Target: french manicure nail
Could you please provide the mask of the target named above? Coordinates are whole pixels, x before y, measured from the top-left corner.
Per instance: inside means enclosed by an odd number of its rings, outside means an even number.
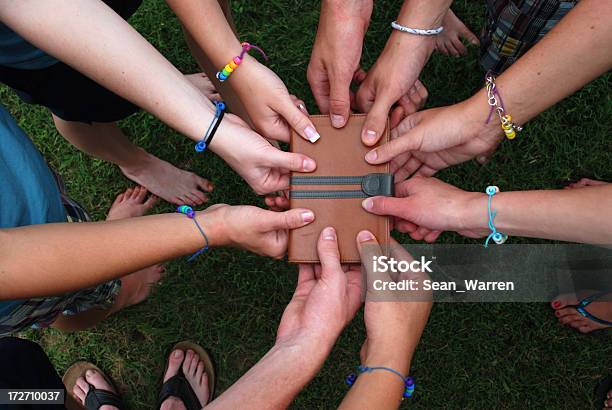
[[[370,210],[373,208],[373,200],[370,198],[368,198],[363,201],[362,202],[362,207],[367,210],[369,211]]]
[[[361,243],[362,242],[370,241],[370,240],[374,239],[374,237],[372,233],[368,231],[364,230],[365,231],[360,231],[357,236],[357,240]]]
[[[332,241],[336,240],[336,233],[334,228],[332,227],[328,227],[323,230],[323,239]]]
[[[315,170],[316,166],[316,163],[311,159],[304,159],[303,162],[302,167],[303,171],[311,171]]]
[[[341,128],[344,124],[344,117],[340,115],[336,114],[332,114],[331,116],[331,120],[333,127],[337,128]]]
[[[304,223],[308,223],[313,221],[314,219],[314,213],[310,211],[306,211],[301,214],[302,220]]]
[[[305,128],[304,132],[310,142],[313,143],[315,142],[321,137],[314,127],[309,125]]]
[[[365,130],[364,134],[363,135],[366,142],[371,143],[375,142],[377,134],[375,131],[371,130]]]
[[[377,152],[376,150],[372,150],[366,154],[365,159],[369,162],[375,161],[377,158],[378,157]]]

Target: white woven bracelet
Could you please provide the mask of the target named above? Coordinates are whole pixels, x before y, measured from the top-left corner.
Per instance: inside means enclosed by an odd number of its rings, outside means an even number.
[[[433,29],[418,29],[404,26],[396,22],[398,21],[394,21],[391,23],[391,27],[396,30],[416,35],[425,36],[432,36],[436,35],[440,33],[444,30],[443,26]]]

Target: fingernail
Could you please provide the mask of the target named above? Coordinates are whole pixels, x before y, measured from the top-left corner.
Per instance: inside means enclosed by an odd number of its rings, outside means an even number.
[[[335,241],[336,239],[336,234],[335,229],[331,227],[328,227],[323,230],[323,235],[322,235],[324,240]]]
[[[374,239],[374,237],[372,233],[366,230],[365,230],[358,233],[357,238],[358,242],[364,242],[369,241]]]
[[[340,115],[336,114],[332,114],[331,116],[331,120],[333,127],[337,128],[341,128],[344,124],[344,117]]]
[[[178,350],[175,350],[174,355],[175,358],[180,358],[181,354],[182,353]]]
[[[365,130],[363,134],[363,137],[366,142],[371,143],[375,142],[377,134],[375,131],[369,130]]]
[[[312,143],[316,142],[321,136],[320,135],[316,130],[314,127],[310,125],[306,127],[304,131],[309,141]]]
[[[86,371],[86,377],[91,377],[95,376],[95,371],[91,369],[90,369]]]
[[[366,154],[365,159],[369,162],[375,161],[377,158],[378,157],[377,152],[376,150],[372,150]]]
[[[478,156],[477,158],[477,162],[481,163],[479,164],[483,164],[487,161],[487,157],[485,156]]]
[[[316,163],[311,159],[304,159],[303,162],[302,167],[303,171],[311,171],[315,170],[316,166]]]
[[[308,223],[313,221],[314,219],[314,213],[310,211],[306,211],[301,214],[302,220],[304,223]]]
[[[370,198],[368,198],[363,201],[362,202],[362,207],[367,210],[369,211],[372,210],[373,206],[373,200]]]

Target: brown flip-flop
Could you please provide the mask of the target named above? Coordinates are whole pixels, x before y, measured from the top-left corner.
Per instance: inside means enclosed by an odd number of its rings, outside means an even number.
[[[200,359],[204,364],[204,370],[208,378],[209,397],[207,403],[200,403],[195,393],[183,373],[181,365],[177,374],[168,379],[162,386],[158,401],[158,408],[160,408],[162,403],[170,396],[178,397],[182,400],[187,410],[200,410],[211,401],[214,395],[215,383],[215,372],[213,363],[206,350],[197,344],[189,341],[183,341],[178,343],[171,349],[170,354],[176,350],[180,350],[186,353],[189,349],[198,355]],[[164,371],[164,376],[168,368],[168,359]]]
[[[111,391],[99,389],[90,384],[86,398],[85,405],[81,404],[79,399],[73,395],[73,390],[76,383],[77,379],[81,377],[85,378],[85,375],[88,370],[94,370],[101,374],[112,387],[117,391],[116,387],[110,378],[94,364],[84,361],[78,361],[73,364],[66,372],[62,379],[66,390],[65,407],[69,410],[98,410],[101,406],[106,405],[114,406],[120,409],[125,409],[125,406],[120,397],[117,393]]]

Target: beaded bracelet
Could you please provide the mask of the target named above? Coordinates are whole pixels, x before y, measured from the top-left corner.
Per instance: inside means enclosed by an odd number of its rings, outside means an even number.
[[[215,115],[204,136],[200,141],[195,144],[195,152],[202,152],[210,145],[215,134],[223,118],[225,112],[226,106],[224,102],[213,101],[216,107]]]
[[[241,42],[242,50],[239,55],[235,57],[219,71],[216,73],[216,77],[220,82],[224,82],[238,67],[242,62],[245,54],[252,49],[256,50],[262,55],[265,60],[268,60],[268,58],[264,51],[260,48],[247,42]]]
[[[486,74],[485,78],[488,102],[491,108],[485,124],[488,124],[494,111],[496,112],[500,120],[502,129],[507,138],[511,140],[515,138],[518,132],[522,131],[522,127],[513,123],[511,115],[505,113],[502,97],[495,83],[495,77],[490,71]]]
[[[205,246],[190,256],[187,260],[189,262],[193,261],[196,258],[202,253],[209,249],[209,241],[207,236],[195,218],[196,213],[190,206],[184,205],[180,205],[182,206],[177,207],[176,212],[186,215],[189,218],[193,220],[196,226],[204,238],[205,240]]]
[[[487,248],[488,244],[491,239],[498,245],[505,243],[508,238],[508,235],[497,231],[494,225],[494,220],[497,211],[492,212],[491,207],[492,197],[500,191],[497,186],[488,186],[485,191],[488,196],[488,226],[491,231],[485,242],[484,247]]]
[[[443,26],[433,29],[423,29],[413,28],[401,25],[396,21],[391,22],[391,27],[395,30],[411,34],[423,36],[432,36],[440,34],[444,30]]]
[[[388,371],[400,377],[405,387],[402,397],[402,400],[410,397],[414,394],[415,386],[414,380],[410,377],[405,377],[400,373],[393,369],[385,367],[370,367],[362,365],[357,366],[357,371],[359,374],[364,373],[370,373],[376,370],[383,370]],[[358,376],[351,372],[345,379],[345,383],[350,387],[354,384]]]

